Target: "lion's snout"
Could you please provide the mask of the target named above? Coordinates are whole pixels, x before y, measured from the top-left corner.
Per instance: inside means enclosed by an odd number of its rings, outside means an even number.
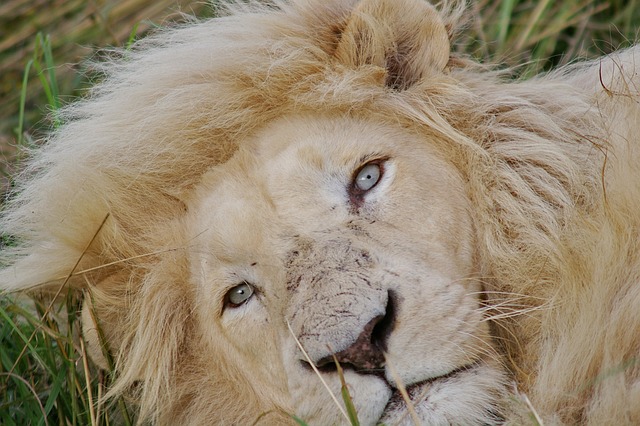
[[[397,297],[381,277],[376,264],[369,255],[363,262],[363,250],[349,239],[337,238],[324,242],[314,241],[310,239],[300,240],[287,263],[287,284],[292,294],[288,316],[294,332],[311,361],[318,367],[332,370],[336,359],[342,365],[360,372],[379,370],[384,367],[387,340],[395,324],[397,305]],[[300,351],[298,359],[307,364],[307,357]]]
[[[366,324],[355,342],[345,349],[322,358],[316,362],[316,366],[323,368],[333,368],[337,360],[343,368],[352,368],[356,371],[362,373],[369,373],[378,372],[385,367],[385,355],[387,338],[393,329],[395,322],[395,302],[393,294],[390,290],[385,315],[380,315],[375,317]]]
[[[387,348],[387,340],[395,325],[395,297],[392,291],[389,291],[385,313],[374,317],[363,327],[357,338],[348,345],[345,349],[334,351],[332,347],[328,345],[329,354],[316,360],[312,360],[318,368],[328,371],[334,370],[336,361],[344,368],[349,368],[360,373],[367,374],[371,373],[376,374],[383,373],[385,364],[385,352]],[[335,312],[336,317],[342,312]],[[305,358],[304,363],[308,362]]]
[[[340,363],[342,367],[352,366],[356,371],[380,369],[384,366],[384,353],[380,346],[381,342],[375,337],[373,331],[383,318],[383,316],[377,316],[367,323],[355,342],[347,348],[339,352],[327,356],[316,362],[317,367],[331,367],[336,361]]]

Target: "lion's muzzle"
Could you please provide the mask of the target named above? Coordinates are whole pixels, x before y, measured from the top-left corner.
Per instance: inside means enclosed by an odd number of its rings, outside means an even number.
[[[369,252],[355,247],[351,240],[339,238],[322,243],[301,239],[287,260],[287,282],[292,295],[287,315],[296,336],[315,365],[322,368],[333,369],[334,357],[342,365],[363,373],[381,372],[385,364],[384,354],[387,339],[394,327],[397,304],[395,293],[384,283]],[[308,362],[301,352],[298,358],[304,362]]]
[[[384,351],[386,350],[386,341],[393,328],[395,322],[394,299],[393,292],[389,290],[389,295],[386,312],[385,316],[377,316],[367,323],[355,342],[347,348],[339,352],[326,357],[318,361],[316,365],[319,367],[332,367],[337,360],[343,368],[350,367],[360,373],[381,373],[385,363]]]

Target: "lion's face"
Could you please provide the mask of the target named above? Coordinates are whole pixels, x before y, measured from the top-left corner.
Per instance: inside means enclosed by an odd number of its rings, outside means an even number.
[[[314,363],[334,394],[340,396],[340,382],[333,356],[339,361],[362,424],[411,420],[398,389],[398,382],[407,388],[421,422],[460,422],[491,422],[503,374],[497,366],[481,304],[482,287],[478,280],[473,225],[461,175],[421,136],[399,127],[343,118],[288,117],[263,129],[233,159],[206,175],[190,207],[189,227],[192,283],[197,289],[197,317],[214,365],[223,365],[230,382],[248,382],[259,399],[265,395],[277,406],[311,423],[330,424],[345,421],[310,364]]]

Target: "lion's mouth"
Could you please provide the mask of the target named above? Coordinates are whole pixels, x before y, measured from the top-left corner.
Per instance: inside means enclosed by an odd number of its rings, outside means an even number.
[[[431,389],[436,384],[444,384],[446,381],[454,379],[481,366],[483,360],[477,360],[442,375],[433,377],[404,386],[408,396],[412,403],[419,403],[424,400]],[[391,397],[384,411],[386,412],[388,408],[394,408],[406,404],[405,400],[399,388],[398,384],[390,382],[386,377],[384,365],[380,368],[359,368],[347,363],[348,364],[340,364],[342,369],[348,371],[353,371],[361,375],[375,376],[381,379],[393,392]],[[325,363],[315,368],[321,373],[338,373],[335,362],[330,363]],[[304,368],[310,370],[313,368],[306,362],[301,362]]]
[[[482,362],[481,359],[477,361],[455,369],[445,374],[427,379],[419,382],[413,383],[405,387],[406,393],[410,403],[414,406],[424,403],[436,386],[444,385],[448,382],[460,377],[464,374],[480,367]],[[398,387],[392,385],[387,382],[394,392],[387,403],[383,412],[387,413],[403,411],[407,411],[407,402]]]
[[[440,424],[447,421],[451,409],[465,418],[464,424],[501,424],[503,419],[498,406],[494,401],[501,397],[500,389],[487,385],[488,381],[482,378],[494,370],[491,364],[491,360],[481,357],[438,376],[429,377],[412,383],[408,383],[402,388],[388,375],[391,365],[381,365],[371,369],[355,368],[347,363],[341,364],[338,371],[336,363],[321,365],[317,372],[334,376],[342,370],[348,383],[352,381],[354,402],[356,409],[364,407],[373,407],[363,416],[364,424],[411,424],[416,423]],[[489,401],[478,406],[478,395],[488,395]],[[305,365],[307,369],[311,370],[311,366]]]

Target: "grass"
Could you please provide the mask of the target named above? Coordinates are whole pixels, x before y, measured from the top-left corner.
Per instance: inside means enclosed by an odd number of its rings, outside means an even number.
[[[79,296],[69,292],[63,305],[58,305],[58,311],[52,312],[45,298],[36,296],[30,300],[7,297],[0,298],[0,338],[3,346],[0,355],[0,391],[2,395],[0,406],[0,425],[46,425],[131,424],[130,416],[126,406],[99,407],[94,404],[112,380],[109,374],[95,370],[86,361],[84,343],[79,337],[79,320],[77,316],[80,304]]]
[[[5,101],[0,107],[0,156],[7,158],[0,168],[0,174],[5,177],[0,191],[10,187],[9,177],[18,156],[16,148],[35,145],[43,131],[57,126],[56,110],[75,96],[82,95],[88,80],[78,77],[77,68],[60,65],[80,61],[81,57],[93,54],[93,48],[87,50],[77,46],[125,45],[152,26],[147,17],[168,16],[170,10],[194,10],[184,2],[167,10],[168,1],[142,3],[136,0],[123,0],[112,4],[111,9],[99,1],[89,10],[88,2],[53,0],[54,8],[29,9],[27,0],[11,0],[0,5],[0,27],[10,30],[0,36],[0,94]],[[129,424],[135,422],[135,410],[124,401],[106,405],[99,402],[113,378],[108,372],[101,372],[87,362],[83,343],[79,336],[78,314],[82,296],[71,292],[64,296],[65,303],[51,306],[46,296],[0,296],[0,425],[96,425]],[[476,17],[461,34],[456,49],[482,60],[518,67],[518,73],[525,77],[566,63],[577,57],[594,57],[631,44],[636,40],[640,15],[640,0],[612,0],[607,3],[591,0],[554,1],[478,0],[470,5]],[[353,425],[358,421],[352,407],[348,414]],[[42,28],[38,34],[27,30],[34,27]],[[6,236],[0,244],[12,244]]]
[[[55,63],[53,68],[47,64],[45,73],[55,73],[58,90],[54,101],[63,104],[82,94],[88,85],[82,65],[84,60],[95,56],[100,47],[125,45],[135,27],[134,36],[142,36],[154,26],[170,24],[181,19],[183,13],[207,14],[210,9],[205,2],[186,0],[91,0],[3,0],[0,4],[0,100],[0,192],[5,192],[9,183],[7,175],[12,173],[19,151],[16,139],[36,139],[52,126],[49,117],[51,101],[43,86],[24,82],[25,74],[30,78],[39,79],[40,72],[34,68],[26,69],[29,61],[37,58],[44,63],[42,46],[36,39],[38,32],[49,45],[49,51]],[[18,106],[22,102],[22,114],[18,114]]]

